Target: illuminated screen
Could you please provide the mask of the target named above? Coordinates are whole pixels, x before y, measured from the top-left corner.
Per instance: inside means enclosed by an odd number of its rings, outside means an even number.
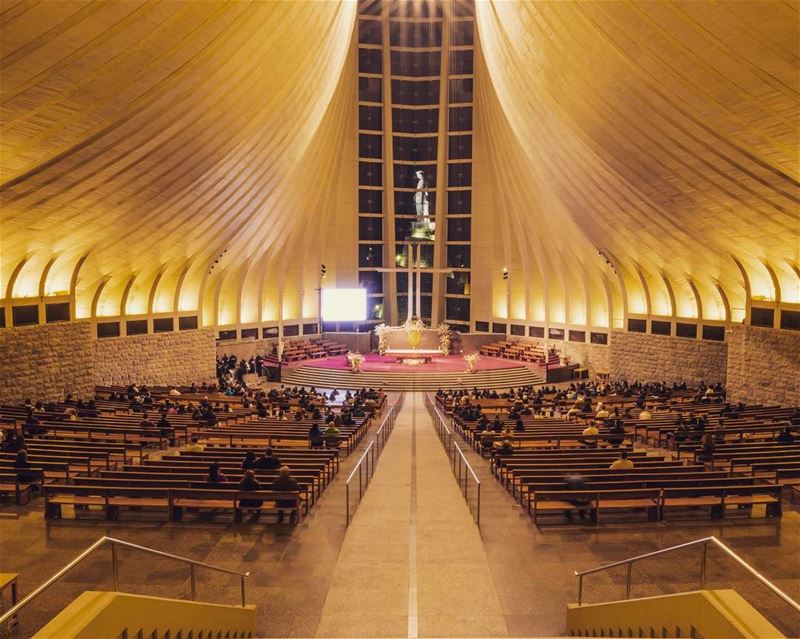
[[[346,322],[366,320],[366,311],[367,293],[366,289],[322,289],[322,319],[326,322],[334,322],[341,321]]]

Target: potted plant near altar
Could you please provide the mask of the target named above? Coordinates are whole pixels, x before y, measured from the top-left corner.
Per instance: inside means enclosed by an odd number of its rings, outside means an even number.
[[[473,352],[468,354],[464,356],[464,360],[467,362],[468,368],[468,372],[473,373],[475,372],[475,367],[476,363],[480,360],[480,356],[477,352]]]
[[[451,333],[449,325],[445,323],[440,323],[437,327],[439,339],[440,352],[446,356],[450,354],[451,342]]]
[[[384,355],[388,347],[388,335],[391,329],[384,323],[375,326],[374,332],[378,338],[378,351],[380,355]]]
[[[364,359],[363,355],[359,353],[354,353],[349,351],[346,356],[349,365],[352,372],[357,373],[361,372]]]

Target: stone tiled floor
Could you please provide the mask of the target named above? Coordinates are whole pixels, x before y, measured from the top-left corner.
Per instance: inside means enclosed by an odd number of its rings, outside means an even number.
[[[478,531],[454,481],[421,399],[409,395],[395,430],[378,465],[378,472],[347,533],[344,526],[344,480],[357,455],[344,462],[338,477],[303,524],[296,528],[247,524],[131,521],[69,520],[47,525],[40,505],[0,508],[0,570],[20,572],[20,591],[25,594],[103,534],[251,573],[247,599],[259,605],[259,633],[264,636],[407,636],[414,626],[421,637],[486,636],[551,636],[564,634],[565,603],[575,600],[576,582],[572,572],[705,536],[716,535],[790,595],[800,600],[800,513],[787,503],[782,520],[732,519],[717,524],[705,519],[679,522],[606,524],[599,526],[557,524],[536,528],[489,472],[487,462],[467,453],[482,481],[482,525]],[[188,569],[160,560],[122,551],[121,583],[133,592],[171,596],[188,594]],[[42,597],[22,618],[26,632],[84,589],[110,587],[109,554],[106,550],[72,572],[64,582]],[[729,561],[712,552],[709,564],[709,587],[734,587],[778,622],[789,636],[800,636],[800,625],[790,611]],[[697,554],[688,552],[649,563],[635,569],[633,596],[670,592],[694,585],[698,573]],[[236,603],[239,583],[199,572],[197,593],[208,600]],[[587,601],[617,598],[623,593],[623,572],[587,578]],[[416,624],[408,622],[416,611]]]

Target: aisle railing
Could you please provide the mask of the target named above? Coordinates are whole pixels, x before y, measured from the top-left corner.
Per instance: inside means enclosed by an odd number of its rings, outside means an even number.
[[[698,586],[702,591],[706,586],[708,547],[712,545],[718,548],[758,580],[777,596],[800,613],[800,604],[793,599],[758,572],[728,546],[713,536],[710,536],[622,560],[584,571],[575,571],[575,575],[578,579],[578,604],[583,605],[583,582],[586,575],[602,572],[621,566],[626,566],[626,576],[625,599],[627,600],[631,598],[633,564],[653,557],[670,553],[694,546],[701,546]]]
[[[402,406],[405,393],[401,393],[396,402],[392,405],[375,434],[373,441],[366,448],[348,477],[345,484],[346,498],[346,526],[349,526],[350,521],[362,498],[374,474],[377,461],[385,446],[394,428],[397,415]],[[355,479],[358,483],[358,498],[355,502]],[[351,484],[353,488],[353,495],[351,500]],[[351,501],[354,505],[351,513]]]
[[[8,622],[14,620],[22,609],[46,591],[73,569],[100,548],[110,545],[111,553],[111,563],[110,567],[113,592],[122,592],[120,585],[118,548],[124,548],[131,549],[189,565],[190,571],[190,600],[197,601],[196,571],[198,567],[239,577],[240,585],[241,607],[246,605],[245,579],[250,576],[249,572],[242,573],[185,557],[161,551],[107,536],[103,536],[96,541],[83,551],[74,559],[0,616],[0,630]]]
[[[480,526],[481,504],[481,483],[457,442],[451,429],[448,425],[450,420],[437,406],[434,398],[425,392],[425,403],[432,418],[435,430],[441,441],[449,458],[453,473],[478,526]]]

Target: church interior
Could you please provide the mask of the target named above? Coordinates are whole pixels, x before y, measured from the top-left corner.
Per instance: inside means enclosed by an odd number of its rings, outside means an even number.
[[[765,639],[800,637],[800,2],[778,0],[0,0],[0,639],[444,638],[669,637]]]

